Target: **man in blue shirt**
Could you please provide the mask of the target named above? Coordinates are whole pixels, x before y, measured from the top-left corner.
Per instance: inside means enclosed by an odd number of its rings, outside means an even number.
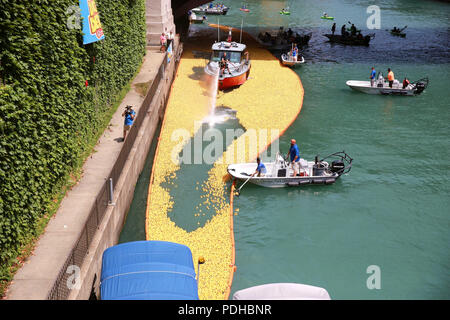
[[[293,177],[297,176],[300,170],[300,156],[298,147],[295,139],[291,139],[291,146],[287,155],[286,158],[288,158],[290,154],[290,161],[294,172]]]
[[[370,79],[371,85],[373,88],[375,79],[376,75],[376,72],[374,68],[375,67],[372,67],[371,73],[370,75]]]
[[[125,117],[124,121],[124,125],[123,140],[121,141],[125,141],[127,131],[129,131],[134,121],[136,113],[135,112],[132,108],[133,107],[128,105],[122,115],[124,117]]]
[[[258,156],[257,160],[257,164],[258,164],[256,171],[252,174],[253,177],[256,173],[258,177],[263,177],[266,173],[267,171],[265,165],[262,163],[260,158]]]

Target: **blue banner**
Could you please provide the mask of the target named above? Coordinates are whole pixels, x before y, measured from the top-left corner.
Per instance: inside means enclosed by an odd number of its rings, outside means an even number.
[[[104,35],[96,5],[95,0],[79,0],[79,3],[81,11],[81,15],[83,18],[83,44],[87,44],[95,42],[104,39]]]

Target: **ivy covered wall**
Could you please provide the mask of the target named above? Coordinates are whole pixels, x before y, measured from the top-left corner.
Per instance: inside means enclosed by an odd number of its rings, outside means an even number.
[[[0,0],[0,279],[5,266],[16,257],[21,246],[36,233],[37,223],[44,215],[71,171],[83,162],[83,156],[108,123],[107,115],[121,90],[127,85],[138,69],[145,53],[145,0],[95,0],[106,39],[83,46],[81,29],[70,29],[67,24],[73,12],[67,9],[71,6],[78,6],[78,0]],[[89,85],[85,86],[86,79]]]

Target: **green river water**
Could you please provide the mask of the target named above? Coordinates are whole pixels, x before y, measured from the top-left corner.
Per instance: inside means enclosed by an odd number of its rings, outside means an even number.
[[[245,1],[250,11],[247,15],[239,11],[242,1],[222,1],[232,7],[226,16],[220,16],[220,23],[240,27],[243,16],[245,31],[255,34],[262,30],[276,30],[282,25],[304,33],[313,32],[308,48],[302,50],[306,63],[297,69],[305,91],[303,106],[300,115],[280,139],[280,149],[286,153],[291,137],[297,140],[302,157],[312,160],[317,153],[321,156],[344,150],[354,159],[352,170],[333,185],[275,189],[246,185],[234,203],[240,213],[234,218],[237,267],[231,293],[247,287],[274,282],[291,282],[307,284],[326,288],[332,299],[450,299],[450,178],[450,111],[449,78],[450,74],[449,31],[450,4],[436,1],[299,1],[256,1]],[[389,66],[401,82],[405,74],[411,81],[428,76],[431,83],[424,93],[415,97],[375,96],[353,91],[344,84],[348,80],[367,80],[371,66],[385,73]],[[195,223],[179,213],[195,207],[200,201],[192,192],[195,182],[205,180],[210,166],[192,166],[180,171],[176,190],[170,191],[176,203],[172,215],[177,224],[189,231]],[[154,145],[135,190],[135,196],[119,242],[145,240],[145,210],[150,172],[154,154]],[[335,18],[338,34],[342,24],[350,21],[367,33],[376,33],[369,47],[353,47],[329,44],[322,35],[329,32],[332,22],[319,19],[324,11]],[[367,18],[366,8],[374,3],[381,8],[381,30],[367,30],[365,22]],[[381,272],[381,288],[371,290],[366,286],[367,267],[377,265]],[[392,37],[386,29],[406,26],[406,38]],[[291,16],[279,15],[280,8],[290,6]],[[195,26],[194,34],[201,34],[206,26]],[[216,23],[217,17],[209,16],[209,22]]]

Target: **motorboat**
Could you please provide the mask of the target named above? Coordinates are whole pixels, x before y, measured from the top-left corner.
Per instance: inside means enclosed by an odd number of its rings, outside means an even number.
[[[200,17],[198,16],[193,12],[191,12],[189,16],[189,19],[190,23],[199,24],[200,24],[207,20],[207,17],[205,16]]]
[[[294,60],[292,56],[289,51],[289,53],[285,53],[281,55],[282,64],[288,66],[293,67],[303,64],[305,61],[304,57],[300,54],[298,54],[298,56],[297,60]]]
[[[328,38],[330,42],[334,43],[338,43],[346,45],[363,45],[368,46],[370,42],[375,36],[375,34],[372,34],[364,36],[358,36],[346,35],[346,36],[334,34],[325,34],[324,36]]]
[[[226,15],[229,9],[230,8],[223,5],[216,5],[208,4],[210,5],[205,5],[201,6],[191,9],[194,13],[201,14],[220,15]]]
[[[269,283],[248,288],[237,291],[233,294],[233,300],[331,300],[330,296],[326,289],[314,286],[296,283]]]
[[[314,161],[308,161],[302,158],[300,160],[300,171],[298,175],[293,177],[293,170],[289,163],[278,153],[277,154],[274,162],[264,164],[267,172],[264,176],[252,176],[256,169],[257,163],[250,163],[230,164],[227,168],[228,173],[235,179],[242,181],[246,181],[260,186],[272,188],[289,187],[308,185],[324,185],[333,184],[342,175],[348,173],[351,169],[353,159],[344,151],[331,154],[320,160],[317,155]]]
[[[380,73],[378,79],[374,81],[374,85],[372,86],[370,81],[350,80],[345,83],[354,90],[369,94],[395,95],[408,96],[412,96],[421,94],[427,87],[429,82],[428,77],[423,78],[413,82],[411,82],[405,86],[397,80],[394,80],[392,87],[393,88],[389,87],[389,82]]]
[[[245,44],[235,42],[221,41],[222,42],[217,42],[212,45],[212,53],[210,61],[206,66],[205,69],[206,74],[213,76],[218,76],[218,90],[224,90],[242,85],[248,78],[250,73],[251,63]],[[220,65],[223,57],[226,61],[227,67],[221,69]]]

